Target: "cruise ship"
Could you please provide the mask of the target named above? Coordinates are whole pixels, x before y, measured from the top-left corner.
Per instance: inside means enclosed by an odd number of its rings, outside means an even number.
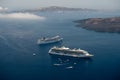
[[[93,56],[93,55],[88,53],[87,51],[79,49],[72,49],[62,46],[64,47],[53,47],[49,50],[49,54],[53,55],[64,56],[72,57],[79,58],[88,58]]]
[[[41,45],[42,44],[48,44],[52,43],[59,42],[63,40],[64,39],[59,36],[53,36],[55,37],[48,38],[42,37],[44,38],[38,39],[37,44]]]

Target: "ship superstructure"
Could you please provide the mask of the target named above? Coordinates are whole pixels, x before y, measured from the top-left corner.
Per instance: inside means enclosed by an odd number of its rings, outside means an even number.
[[[52,43],[59,42],[63,40],[64,39],[59,36],[54,36],[56,37],[46,38],[44,37],[40,39],[38,39],[37,44],[47,44]]]
[[[56,55],[64,56],[77,57],[92,57],[93,55],[88,53],[87,51],[80,49],[72,49],[62,46],[64,47],[54,47],[49,50],[49,54]]]

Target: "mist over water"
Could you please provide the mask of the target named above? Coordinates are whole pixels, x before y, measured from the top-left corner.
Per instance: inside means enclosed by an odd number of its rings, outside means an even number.
[[[120,38],[120,34],[114,33],[100,33],[83,29],[75,26],[77,24],[72,21],[82,19],[98,17],[111,17],[120,16],[119,12],[111,12],[113,13],[106,12],[102,12],[80,11],[76,12],[72,11],[69,11],[65,12],[61,12],[63,13],[55,12],[36,12],[31,15],[32,14],[19,13],[20,16],[21,15],[25,15],[25,18],[28,14],[30,18],[34,16],[33,15],[40,18],[41,16],[45,18],[45,20],[37,19],[33,19],[29,20],[29,18],[25,19],[21,19],[5,18],[0,18],[0,76],[0,80],[44,80],[97,80],[119,80],[120,66],[120,51],[119,47],[120,43],[119,44]],[[74,48],[80,48],[85,50],[94,55],[95,56],[90,59],[78,59],[70,58],[55,56],[50,56],[48,53],[49,49],[54,46],[59,46],[63,45],[67,47]],[[61,43],[47,45],[41,46],[37,45],[37,39],[46,36],[44,37],[48,37],[57,36],[55,35],[59,35],[64,38],[63,42]],[[35,55],[32,54],[37,54]]]
[[[39,19],[40,20],[44,20],[45,18],[40,16],[34,15],[36,14],[26,13],[5,13],[3,14],[4,13],[0,14],[0,18],[5,19],[23,19],[34,20]]]

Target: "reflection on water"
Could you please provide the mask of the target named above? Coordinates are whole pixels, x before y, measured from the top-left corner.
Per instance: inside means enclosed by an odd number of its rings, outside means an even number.
[[[51,56],[52,64],[53,66],[67,69],[76,69],[80,67],[80,65],[84,64],[82,65],[87,64],[93,61],[92,60],[91,58],[75,58],[63,56],[51,55],[49,56]]]

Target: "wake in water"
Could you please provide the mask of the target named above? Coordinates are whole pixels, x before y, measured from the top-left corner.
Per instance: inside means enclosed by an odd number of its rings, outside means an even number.
[[[0,35],[0,44],[2,44],[6,46],[11,49],[13,49],[17,51],[28,53],[30,53],[29,50],[28,50],[22,46],[23,45],[15,41],[10,40],[12,39],[7,38],[4,36]],[[1,47],[2,47],[2,46],[1,45]],[[4,47],[4,46],[3,45],[3,47]]]
[[[0,35],[0,42],[3,43],[8,46],[9,44],[7,40],[4,36]]]

